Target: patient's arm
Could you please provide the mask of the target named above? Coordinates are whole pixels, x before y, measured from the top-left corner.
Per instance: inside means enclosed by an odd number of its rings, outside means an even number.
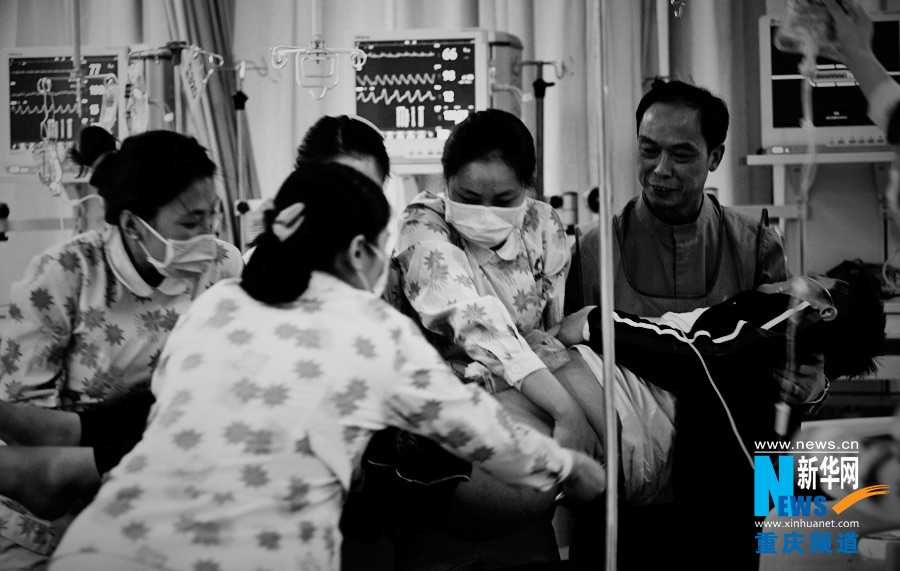
[[[0,401],[0,439],[10,444],[25,446],[79,446],[81,438],[81,424],[77,413],[42,408],[23,404],[8,403]]]
[[[96,492],[101,483],[101,477],[96,468],[93,449],[82,447],[35,447],[1,446],[0,451],[0,494],[19,502],[35,515],[47,519],[54,519],[66,513],[78,499],[89,496]]]

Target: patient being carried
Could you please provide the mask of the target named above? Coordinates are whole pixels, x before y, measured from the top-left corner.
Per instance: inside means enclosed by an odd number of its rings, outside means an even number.
[[[633,503],[664,501],[670,493],[664,483],[647,481],[667,478],[671,462],[651,459],[655,453],[671,458],[677,398],[679,417],[696,414],[701,434],[715,432],[727,442],[726,448],[744,456],[728,420],[731,414],[744,446],[750,449],[753,440],[776,439],[790,433],[790,428],[775,432],[776,403],[785,402],[805,412],[825,400],[827,380],[873,373],[884,339],[885,316],[876,285],[868,276],[857,275],[849,282],[823,276],[799,277],[740,293],[722,303],[686,313],[668,313],[659,318],[647,319],[618,312],[614,313],[618,395],[615,403],[621,426],[627,493]],[[601,376],[583,374],[573,366],[564,377],[566,386],[584,406],[590,423],[598,433],[604,432],[602,389],[600,310],[590,306],[566,318],[557,336],[567,345],[575,345],[588,367]],[[796,396],[804,390],[794,378],[816,376],[816,370],[823,381],[811,400]],[[679,440],[690,438],[690,418],[678,421]],[[791,419],[794,429],[801,418],[795,413]],[[652,473],[647,466],[656,465],[660,472]]]
[[[872,373],[884,342],[885,317],[875,278],[860,273],[845,281],[822,276],[802,277],[740,293],[720,304],[683,314],[667,314],[657,319],[646,319],[622,313],[614,313],[616,376],[615,405],[619,422],[623,480],[622,493],[633,504],[651,504],[676,500],[687,525],[671,532],[685,535],[684,547],[699,557],[721,548],[723,556],[755,552],[753,513],[753,458],[755,442],[788,438],[798,426],[803,414],[814,411],[826,397],[829,380]],[[560,381],[583,406],[589,422],[598,434],[605,434],[603,394],[601,315],[597,308],[587,308],[565,319],[557,337],[578,351]],[[708,504],[718,498],[728,503],[715,510],[716,526],[729,530],[730,543],[696,542],[697,526],[710,526]],[[812,378],[821,386],[810,389],[802,380]]]

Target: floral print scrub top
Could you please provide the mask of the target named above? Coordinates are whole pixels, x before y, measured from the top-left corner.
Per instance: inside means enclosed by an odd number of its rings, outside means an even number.
[[[387,296],[391,303],[420,323],[430,340],[462,378],[483,383],[492,392],[519,385],[528,374],[545,367],[553,370],[568,359],[561,343],[545,332],[559,324],[562,319],[566,272],[570,262],[570,252],[563,227],[554,209],[548,205],[526,197],[527,208],[522,229],[510,237],[517,245],[505,258],[496,252],[468,242],[445,221],[445,196],[425,192],[417,196],[406,208],[400,220],[400,233],[395,251]]]
[[[499,403],[477,386],[460,383],[413,323],[372,293],[354,288],[330,274],[314,272],[307,291],[295,302],[274,307],[252,300],[234,279],[218,283],[195,302],[170,335],[151,385],[157,401],[143,439],[115,468],[91,505],[75,519],[53,557],[68,565],[98,561],[132,561],[163,569],[222,571],[339,570],[341,537],[338,524],[348,485],[372,433],[391,424],[431,438],[450,451],[481,466],[502,480],[542,489],[551,488],[571,471],[572,455],[549,438],[511,421]]]
[[[131,262],[117,227],[110,227],[103,231],[90,231],[50,248],[31,262],[23,279],[12,286],[7,319],[0,321],[0,399],[51,407],[103,401],[118,393],[149,382],[164,342],[180,315],[198,295],[220,279],[239,275],[242,265],[240,254],[232,244],[219,241],[217,258],[201,276],[193,280],[164,280],[157,289],[142,280]]]

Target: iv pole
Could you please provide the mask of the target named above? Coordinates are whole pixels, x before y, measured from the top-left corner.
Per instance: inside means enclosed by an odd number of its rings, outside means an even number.
[[[71,78],[75,84],[76,102],[77,130],[79,133],[81,129],[82,107],[82,85],[83,73],[81,61],[81,45],[80,22],[80,0],[73,0],[74,16],[74,42],[73,69],[71,73]]]
[[[359,48],[326,48],[322,33],[321,0],[312,0],[312,38],[307,49],[296,46],[276,46],[271,49],[271,61],[274,69],[281,69],[286,65],[290,56],[294,55],[295,80],[299,86],[306,88],[316,100],[321,100],[328,90],[338,86],[339,76],[336,71],[336,55],[343,54],[348,56],[353,67],[359,71],[366,62],[367,54]]]
[[[606,571],[617,571],[618,523],[618,437],[617,414],[614,406],[616,381],[613,310],[614,306],[613,283],[612,216],[612,195],[610,169],[612,164],[612,149],[607,136],[610,127],[609,112],[609,74],[611,25],[609,21],[609,0],[599,0],[599,37],[592,42],[594,60],[600,63],[600,82],[601,106],[597,126],[597,138],[600,148],[598,163],[600,169],[599,194],[599,219],[598,223],[601,327],[602,335],[604,389],[604,404],[606,419],[606,438],[605,442],[607,479],[606,502]]]
[[[565,65],[554,61],[547,61],[533,60],[531,61],[523,61],[516,65],[517,74],[523,67],[532,66],[536,68],[536,78],[533,82],[534,96],[536,100],[536,131],[535,136],[536,158],[536,175],[537,181],[536,198],[541,201],[545,200],[543,189],[543,182],[544,163],[543,159],[544,151],[543,133],[544,127],[544,100],[547,88],[555,85],[555,83],[544,81],[543,76],[543,66],[552,65],[557,70],[557,79],[562,79],[565,73]]]
[[[244,200],[246,196],[244,184],[245,183],[244,170],[245,165],[244,161],[243,136],[243,117],[248,97],[242,90],[246,69],[246,61],[241,60],[237,67],[237,89],[232,98],[236,113],[236,127],[237,149],[236,149],[238,164],[237,174],[238,200]]]
[[[249,211],[245,186],[246,182],[245,171],[243,120],[248,97],[242,90],[246,69],[246,60],[241,60],[237,66],[237,89],[232,98],[235,110],[236,125],[237,183],[237,198],[235,202],[238,221],[243,214]],[[244,228],[239,220],[235,225],[238,229],[235,233],[237,240],[236,246],[240,249],[244,249]]]

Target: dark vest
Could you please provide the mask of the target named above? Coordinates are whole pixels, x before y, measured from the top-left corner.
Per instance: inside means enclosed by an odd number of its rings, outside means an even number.
[[[734,211],[722,207],[712,195],[706,195],[719,215],[719,243],[716,266],[713,277],[706,292],[693,296],[667,296],[653,295],[639,290],[630,279],[621,255],[622,247],[632,229],[628,228],[626,222],[630,217],[639,196],[631,200],[613,220],[614,243],[613,252],[615,310],[645,317],[657,317],[669,311],[683,312],[720,303],[739,292],[752,289],[764,282],[764,262],[767,254],[764,250],[767,216],[765,212],[757,225]],[[580,262],[581,277],[573,275],[571,279],[581,279],[584,305],[599,305],[599,279],[596,237],[598,232],[592,230],[577,240],[575,253]],[[578,309],[577,303],[570,308]],[[781,279],[785,278],[783,268]]]

